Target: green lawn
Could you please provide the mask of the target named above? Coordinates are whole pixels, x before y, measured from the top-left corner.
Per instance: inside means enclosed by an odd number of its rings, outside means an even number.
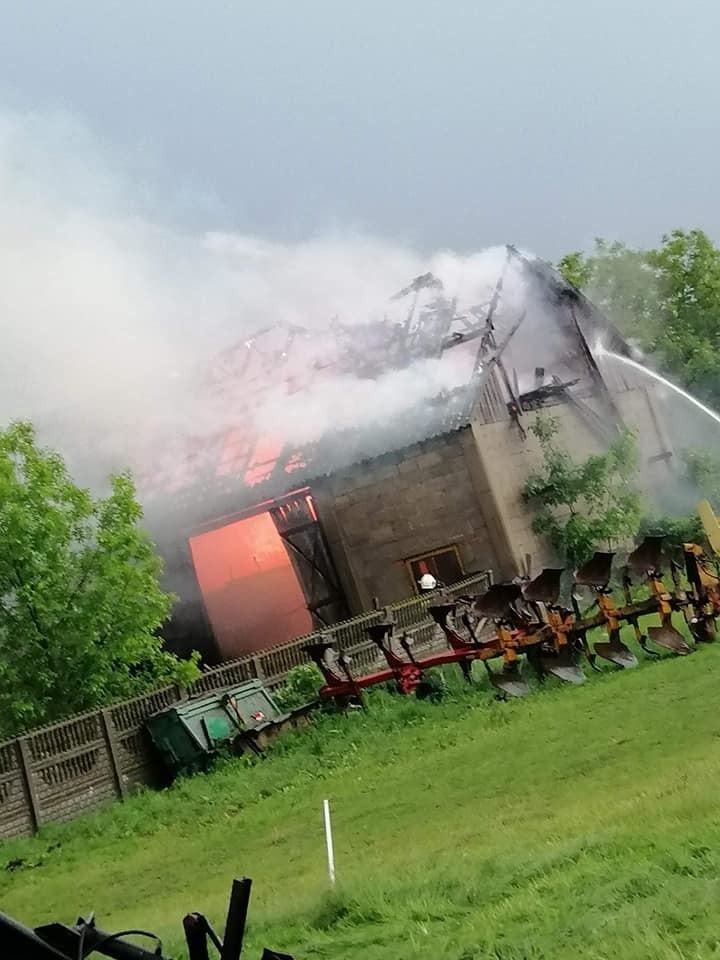
[[[232,876],[249,875],[255,880],[247,958],[256,960],[264,944],[289,951],[299,958],[546,958],[702,958],[720,956],[720,715],[718,708],[720,646],[622,673],[609,670],[577,689],[552,682],[530,699],[496,704],[483,680],[472,691],[455,684],[439,706],[380,694],[371,698],[368,714],[323,718],[314,729],[286,738],[268,761],[249,768],[239,760],[164,793],[148,793],[64,827],[49,828],[35,839],[0,845],[2,862],[22,856],[28,865],[14,872],[0,870],[0,908],[30,924],[75,917],[94,908],[104,929],[138,926],[159,932],[172,956],[183,956],[180,919],[189,910],[205,911],[221,928]],[[333,808],[339,889],[328,896],[321,804],[329,796]]]

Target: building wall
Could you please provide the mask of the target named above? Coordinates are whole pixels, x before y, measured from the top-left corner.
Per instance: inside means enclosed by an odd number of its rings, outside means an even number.
[[[642,485],[648,499],[653,499],[676,473],[678,466],[672,444],[662,413],[655,400],[653,388],[636,388],[620,393],[614,399],[625,422],[636,433],[640,463],[639,464]]]
[[[508,418],[493,423],[473,422],[470,427],[336,473],[312,486],[316,504],[352,611],[366,609],[376,595],[383,603],[404,597],[412,586],[405,559],[457,543],[465,571],[491,569],[497,579],[508,579],[523,572],[528,555],[534,571],[558,561],[549,545],[532,531],[534,513],[521,499],[526,478],[542,464],[541,447],[529,428],[542,413],[558,418],[560,426],[558,441],[579,460],[605,449],[607,441],[591,428],[576,408],[564,402],[542,412],[524,415],[525,437]],[[622,419],[638,436],[642,490],[649,496],[672,467],[658,456],[668,451],[668,442],[659,420],[653,416],[651,397],[646,391],[633,389],[613,397]],[[597,395],[585,401],[611,425],[612,413]]]
[[[503,560],[497,572],[498,579],[508,579],[523,572],[526,556],[530,556],[533,571],[538,571],[542,566],[555,562],[551,548],[532,531],[534,511],[522,501],[522,492],[527,478],[542,465],[542,455],[539,443],[529,429],[539,414],[530,413],[523,416],[524,438],[517,426],[507,421],[490,424],[473,423],[472,432],[478,451],[485,482],[481,505],[486,515],[492,515],[497,541],[497,553]],[[558,442],[570,449],[579,459],[602,449],[599,442],[580,419],[576,411],[565,404],[560,404],[542,412],[555,417],[561,422]]]
[[[552,416],[559,421],[558,443],[579,460],[606,449],[606,442],[592,430],[579,412],[572,406],[562,403],[543,411],[524,414],[523,421],[526,435],[508,421],[489,424],[474,422],[472,428],[483,478],[481,504],[484,515],[493,518],[491,526],[496,540],[496,553],[500,560],[497,570],[498,579],[512,577],[523,571],[525,558],[529,555],[536,573],[544,565],[557,563],[558,559],[545,541],[538,538],[532,530],[533,510],[522,502],[522,490],[529,475],[541,466],[542,456],[539,443],[529,429],[538,416]],[[638,442],[640,483],[644,495],[651,501],[653,492],[673,468],[671,462],[658,458],[670,449],[660,420],[653,415],[652,395],[643,390],[632,389],[612,398],[625,424],[636,433]],[[611,423],[611,415],[597,396],[586,402]]]
[[[468,572],[498,568],[498,558],[480,503],[478,453],[470,428],[427,441],[340,472],[312,484],[313,496],[352,610],[367,609],[376,595],[384,604],[407,597],[414,587],[404,560],[452,544],[457,544],[464,569]]]
[[[526,557],[530,555],[533,571],[557,561],[548,545],[532,532],[533,513],[522,501],[522,490],[528,476],[541,465],[541,448],[529,429],[538,414],[524,414],[525,437],[508,417],[487,423],[480,409],[478,420],[461,430],[352,467],[311,483],[314,501],[351,613],[367,610],[375,596],[384,604],[406,597],[414,588],[406,560],[456,543],[465,572],[491,569],[496,579],[508,579],[524,571]],[[668,452],[670,446],[660,421],[652,412],[652,394],[636,388],[613,393],[615,409],[638,435],[643,491],[649,496],[672,474],[672,463],[657,457]],[[607,441],[593,431],[575,407],[560,402],[545,412],[560,420],[560,442],[579,459],[604,449]],[[187,639],[174,644],[173,650],[200,649],[208,660],[218,659],[211,642],[201,642],[202,601],[196,588],[198,615],[187,623]],[[601,394],[586,397],[586,402],[611,425],[614,416]]]

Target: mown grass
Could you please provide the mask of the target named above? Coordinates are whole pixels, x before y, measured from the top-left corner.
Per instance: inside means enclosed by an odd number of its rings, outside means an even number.
[[[247,874],[255,879],[247,957],[258,957],[264,944],[307,958],[559,958],[720,957],[720,805],[719,646],[624,673],[609,671],[577,689],[550,682],[530,700],[494,703],[484,681],[471,690],[453,682],[443,702],[436,705],[379,693],[369,698],[368,713],[322,717],[314,727],[278,743],[271,760],[249,767],[237,760],[162,793],[147,793],[66,826],[47,828],[39,837],[0,846],[3,862],[21,859],[27,864],[14,872],[0,871],[0,908],[30,924],[75,916],[92,908],[104,929],[137,926],[159,932],[172,956],[183,956],[180,917],[189,910],[202,910],[222,927],[231,877]],[[332,803],[339,888],[328,894],[321,806],[324,796]]]

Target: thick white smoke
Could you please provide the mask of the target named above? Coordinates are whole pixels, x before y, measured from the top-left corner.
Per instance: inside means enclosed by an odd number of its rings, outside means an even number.
[[[166,452],[179,454],[183,439],[228,427],[248,416],[241,388],[219,398],[204,394],[198,374],[218,351],[277,323],[303,326],[306,357],[322,356],[331,320],[361,326],[391,311],[402,321],[408,303],[388,301],[414,277],[429,270],[443,281],[447,294],[466,307],[486,298],[501,269],[505,251],[501,248],[465,256],[443,252],[427,257],[399,245],[355,235],[332,235],[289,246],[237,234],[187,231],[148,213],[147,192],[111,164],[88,134],[70,120],[0,115],[0,243],[2,247],[0,422],[26,417],[36,422],[43,438],[61,449],[73,462],[102,474],[126,466],[148,468]],[[266,403],[252,412],[260,428],[273,427],[276,434],[303,442],[332,426],[361,426],[384,420],[460,381],[466,373],[453,358],[447,361],[428,360],[406,370],[386,374],[375,382],[348,376],[324,379],[315,390],[287,402],[283,385],[269,377]]]

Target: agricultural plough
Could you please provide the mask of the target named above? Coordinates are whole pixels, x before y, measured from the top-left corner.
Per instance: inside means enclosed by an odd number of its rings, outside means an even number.
[[[697,644],[716,640],[716,619],[720,612],[720,578],[698,544],[683,545],[683,563],[670,562],[672,588],[666,586],[663,571],[663,537],[648,537],[630,553],[619,573],[621,600],[617,604],[611,587],[614,553],[598,552],[573,573],[569,605],[560,602],[563,568],[544,568],[538,576],[493,585],[482,596],[453,597],[441,589],[431,595],[428,612],[445,636],[448,648],[421,656],[414,652],[414,638],[408,633],[397,634],[391,612],[382,610],[380,620],[367,628],[368,635],[378,649],[385,666],[363,675],[354,673],[350,658],[336,648],[331,633],[304,648],[325,677],[319,696],[343,706],[362,703],[362,690],[378,684],[393,683],[400,694],[432,695],[434,688],[429,670],[448,664],[457,664],[466,680],[471,681],[473,662],[481,661],[499,698],[526,696],[531,691],[521,666],[524,658],[542,682],[548,675],[573,684],[584,683],[583,661],[599,672],[598,658],[608,661],[621,670],[638,666],[637,656],[621,637],[621,627],[630,624],[640,648],[648,658],[656,658],[664,651],[677,656],[689,655]],[[673,623],[673,617],[682,617],[695,644],[687,640]],[[582,612],[578,592],[583,588],[591,593],[592,603]],[[657,620],[643,632],[640,620],[653,615]],[[643,587],[644,598],[633,600],[633,588]],[[603,639],[592,639],[601,630]]]

